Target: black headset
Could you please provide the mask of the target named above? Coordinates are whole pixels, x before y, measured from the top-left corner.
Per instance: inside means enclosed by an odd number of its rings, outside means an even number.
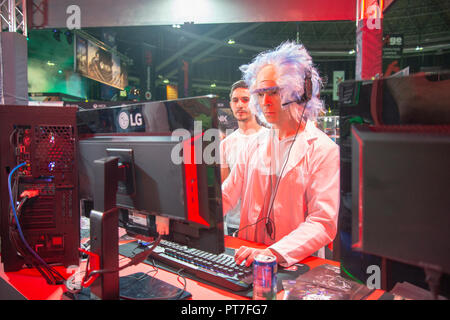
[[[289,158],[292,147],[295,141],[301,125],[307,102],[312,99],[312,88],[311,73],[309,72],[305,72],[304,92],[300,99],[295,101],[288,102],[283,104],[283,106],[295,102],[299,104],[304,104],[301,117],[300,118],[300,122],[293,140],[289,148],[287,157],[280,173],[280,176],[275,186],[275,190],[273,190],[274,194],[270,201],[269,208],[264,218],[266,231],[269,235],[272,240],[275,238],[274,233],[274,224],[270,217],[270,214],[272,210],[273,203],[275,199],[278,188],[279,182],[280,182],[285,168]]]
[[[270,202],[269,209],[266,214],[263,218],[257,220],[256,222],[243,227],[233,233],[233,236],[235,236],[241,231],[245,229],[262,221],[266,221],[265,224],[266,231],[269,235],[272,240],[275,238],[274,233],[274,224],[270,217],[270,213],[272,210],[273,203],[278,189],[278,182],[280,181],[286,165],[293,145],[295,141],[299,130],[301,126],[301,120],[296,132],[294,139],[289,148],[288,155],[282,169],[280,173],[280,178],[277,182],[272,199]],[[305,111],[307,102],[312,99],[312,87],[311,74],[308,70],[305,74],[304,92],[300,99],[283,103],[282,106],[284,106],[295,102],[299,104],[304,104],[301,117],[302,120]]]
[[[311,76],[310,72],[306,72],[305,76],[304,87],[304,92],[300,99],[295,100],[283,103],[282,106],[284,106],[295,102],[299,104],[306,103],[312,98],[312,85]]]

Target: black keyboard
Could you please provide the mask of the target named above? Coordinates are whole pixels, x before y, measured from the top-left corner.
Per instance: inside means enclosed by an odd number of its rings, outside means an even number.
[[[147,259],[153,259],[161,262],[171,267],[178,268],[201,279],[205,280],[217,285],[237,292],[251,289],[253,281],[253,272],[252,267],[246,267],[243,265],[237,265],[233,257],[224,253],[218,255],[185,246],[172,242],[163,239]]]

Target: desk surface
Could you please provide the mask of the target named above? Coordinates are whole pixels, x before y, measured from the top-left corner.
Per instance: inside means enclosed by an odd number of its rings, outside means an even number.
[[[10,284],[26,298],[34,300],[60,300],[65,290],[64,285],[52,286],[47,284],[37,270],[33,269],[23,269],[19,271],[5,273],[3,269],[3,264],[0,264],[0,277]],[[201,282],[186,278],[186,290],[190,292],[193,300],[245,300],[246,298],[224,290],[210,286]],[[236,249],[243,245],[259,248],[266,248],[263,245],[227,236],[225,236],[225,247]],[[157,274],[151,273],[157,278],[178,287],[182,287],[176,274],[158,268]],[[309,257],[301,262],[307,264],[311,269],[323,264],[330,264],[339,266],[339,262],[317,258],[318,257]],[[121,271],[118,275],[123,276],[139,272],[148,272],[154,269],[150,266],[142,263],[136,266],[132,266]],[[56,268],[63,276],[68,276],[78,269],[78,265],[67,269],[61,266]],[[367,298],[371,300],[376,300],[383,294],[383,290],[376,290]],[[283,290],[277,294],[277,299],[282,300],[284,295]],[[125,263],[129,258],[121,258],[120,264]]]

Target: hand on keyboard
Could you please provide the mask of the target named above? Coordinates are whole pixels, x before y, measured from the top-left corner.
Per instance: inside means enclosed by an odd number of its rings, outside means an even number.
[[[244,246],[242,246],[237,250],[235,254],[235,258],[236,264],[240,265],[245,259],[245,266],[248,267],[252,264],[256,256],[260,254],[265,255],[274,256],[274,255],[270,249],[257,249]]]
[[[234,257],[223,253],[215,254],[181,245],[167,240],[163,240],[158,244],[159,249],[150,253],[150,258],[154,259],[167,265],[174,267],[178,270],[182,269],[184,273],[195,275],[195,276],[234,291],[242,291],[251,288],[253,281],[252,268],[248,268],[235,263]]]

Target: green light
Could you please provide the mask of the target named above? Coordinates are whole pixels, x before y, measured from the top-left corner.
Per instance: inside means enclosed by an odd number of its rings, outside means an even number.
[[[359,280],[359,279],[354,276],[342,266],[342,263],[341,266],[342,271],[346,272],[344,273],[346,274],[354,281],[360,284],[363,284],[363,282]]]
[[[58,70],[58,73],[61,74],[64,72],[62,70]]]
[[[168,79],[166,79],[162,81],[164,82],[162,83],[168,84],[170,81]]]
[[[233,45],[231,44],[235,44],[235,40],[231,39],[229,39],[228,42],[228,44]]]
[[[214,84],[213,82],[210,86],[211,88],[215,88],[216,86],[215,82]]]

